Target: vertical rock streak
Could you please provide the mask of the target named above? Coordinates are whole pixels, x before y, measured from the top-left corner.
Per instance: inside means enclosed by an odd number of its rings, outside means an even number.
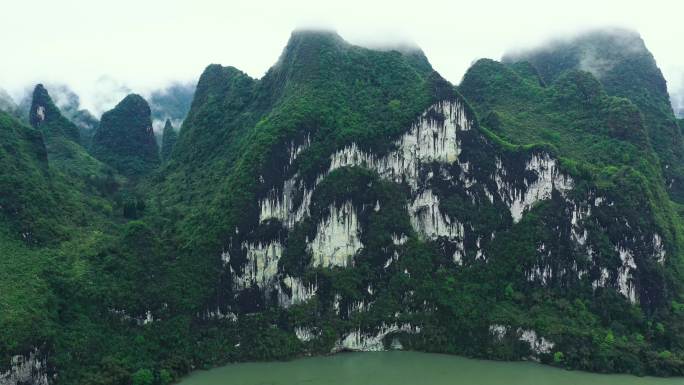
[[[12,357],[10,369],[4,372],[0,372],[0,385],[19,385],[23,384],[48,385],[49,381],[47,370],[47,362],[45,358],[40,356],[38,350],[34,350],[27,355],[17,355]]]
[[[353,264],[352,256],[363,247],[359,237],[361,230],[355,208],[351,201],[347,201],[338,208],[335,204],[329,206],[329,215],[319,223],[315,237],[308,247],[313,257],[313,266],[326,268],[331,267],[346,267]]]
[[[525,171],[536,176],[532,181],[527,177],[524,178],[525,189],[522,189],[509,182],[508,171],[500,159],[497,159],[496,166],[496,172],[494,177],[499,195],[503,201],[507,204],[510,210],[514,223],[516,223],[521,220],[524,212],[528,210],[537,202],[551,198],[551,194],[554,189],[562,193],[569,191],[573,186],[573,180],[569,177],[560,172],[556,160],[552,158],[547,153],[535,154],[528,160],[525,166]]]

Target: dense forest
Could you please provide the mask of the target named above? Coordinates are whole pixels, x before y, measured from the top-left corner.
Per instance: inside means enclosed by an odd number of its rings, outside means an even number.
[[[439,76],[420,49],[374,50],[349,44],[333,32],[295,31],[277,61],[260,80],[235,68],[212,64],[203,71],[195,88],[183,85],[147,100],[131,93],[98,120],[76,108],[63,112],[51,98],[49,86],[36,85],[27,115],[0,96],[0,383],[167,385],[194,369],[235,361],[274,360],[349,350],[408,349],[504,360],[530,359],[565,368],[662,376],[684,375],[684,274],[683,257],[684,152],[680,124],[672,110],[664,78],[639,35],[627,30],[596,31],[539,48],[475,62],[457,87]],[[160,147],[152,127],[158,119],[165,120]],[[188,98],[193,100],[186,117],[181,113]]]

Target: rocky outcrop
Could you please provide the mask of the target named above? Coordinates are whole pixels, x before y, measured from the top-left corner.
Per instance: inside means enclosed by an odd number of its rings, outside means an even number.
[[[283,248],[279,240],[265,243],[252,243],[244,242],[241,247],[246,253],[246,258],[247,262],[244,265],[244,271],[240,274],[234,274],[235,278],[234,283],[236,289],[239,290],[256,285],[262,288],[266,288],[272,285],[276,276],[278,269],[278,262],[283,253]],[[224,254],[224,259],[227,264],[230,259],[229,254]]]
[[[11,358],[11,367],[5,372],[0,371],[0,385],[21,385],[25,384],[40,385],[49,385],[49,379],[46,358],[40,354],[39,350],[35,350],[26,355],[16,355]]]
[[[503,165],[500,160],[497,160],[497,169],[494,177],[497,187],[499,195],[509,208],[514,222],[518,222],[522,218],[524,211],[529,210],[534,203],[551,198],[551,194],[553,190],[564,192],[569,191],[573,186],[572,178],[560,172],[556,160],[551,158],[548,153],[536,153],[525,164],[524,188],[517,187],[505,181],[507,170]],[[526,176],[531,174],[531,178]]]
[[[490,325],[489,332],[495,343],[499,343],[503,342],[505,338],[510,337],[527,343],[531,353],[530,358],[534,360],[538,360],[540,355],[552,353],[555,343],[539,335],[535,330],[520,328],[512,328],[509,326],[496,324],[494,325]]]
[[[420,333],[421,329],[410,324],[400,324],[395,323],[389,325],[383,324],[373,333],[367,333],[363,332],[359,329],[351,331],[338,340],[335,344],[331,352],[334,353],[342,351],[381,351],[386,350],[385,345],[385,339],[395,334],[402,333],[415,334]]]
[[[47,90],[42,84],[38,84],[34,89],[29,115],[29,121],[32,126],[42,131],[49,142],[56,137],[63,137],[71,140],[75,142],[79,142],[80,136],[78,127],[63,116],[60,111],[54,103]]]
[[[611,210],[615,203],[608,200],[604,197],[591,195],[586,201],[580,202],[567,201],[567,214],[563,226],[569,228],[569,240],[576,251],[577,258],[570,264],[561,268],[557,262],[562,256],[543,243],[539,244],[537,250],[540,257],[537,263],[530,267],[526,273],[527,280],[547,287],[570,278],[577,281],[588,278],[593,289],[611,288],[623,295],[629,301],[635,304],[639,302],[639,271],[637,259],[641,258],[643,264],[652,262],[663,264],[667,254],[661,237],[658,233],[631,226],[626,218],[606,214],[605,210]],[[618,238],[612,239],[612,251],[615,257],[605,256],[599,258],[596,242],[589,230],[598,227],[604,229],[612,225],[629,229],[632,235],[613,233]],[[610,223],[602,223],[598,218],[610,218]]]
[[[345,267],[353,264],[352,256],[363,247],[359,237],[361,231],[355,208],[351,202],[347,201],[338,208],[334,204],[329,207],[329,215],[320,222],[315,236],[309,246],[313,259],[313,267]]]
[[[355,144],[346,147],[331,156],[330,171],[343,167],[356,166],[365,167],[376,171],[382,177],[398,183],[407,183],[413,191],[419,188],[420,171],[427,165],[433,162],[444,164],[457,163],[460,150],[458,131],[469,131],[473,123],[466,115],[464,104],[459,101],[443,101],[430,106],[401,138],[394,143],[396,150],[382,157],[363,151]]]
[[[278,264],[283,254],[283,247],[280,241],[275,240],[265,243],[256,243],[242,242],[241,251],[245,253],[246,261],[242,272],[234,270],[230,267],[233,278],[233,289],[237,292],[249,288],[257,287],[268,294],[276,293],[279,306],[285,307],[305,302],[312,298],[317,290],[317,284],[305,284],[300,278],[287,276],[281,277],[278,272]],[[221,256],[225,266],[230,266],[231,257],[230,252],[226,251]]]

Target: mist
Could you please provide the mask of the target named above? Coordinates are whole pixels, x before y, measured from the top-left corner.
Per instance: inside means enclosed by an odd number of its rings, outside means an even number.
[[[213,63],[234,66],[259,79],[277,59],[292,31],[302,27],[332,28],[351,43],[382,49],[420,47],[437,71],[457,85],[472,61],[485,57],[498,59],[509,50],[535,46],[555,36],[567,36],[587,29],[601,27],[623,27],[638,30],[667,78],[673,100],[681,106],[681,97],[684,93],[684,54],[671,37],[684,35],[684,28],[676,2],[654,0],[647,3],[581,0],[561,3],[538,0],[522,0],[514,2],[484,1],[461,4],[449,1],[427,0],[402,4],[395,1],[372,2],[357,0],[326,2],[313,0],[271,1],[168,0],[103,2],[80,0],[52,1],[40,0],[32,2],[14,2],[0,26],[0,36],[13,36],[2,42],[4,54],[0,66],[0,88],[6,89],[18,103],[28,89],[39,82],[66,85],[80,97],[79,105],[97,117],[112,107],[128,93],[133,92],[146,96],[177,83],[185,84],[194,83],[207,65]],[[589,61],[585,67],[598,73],[608,64]]]
[[[671,101],[675,114],[679,119],[684,118],[684,93],[682,90],[684,86],[682,86],[677,93],[671,94]]]

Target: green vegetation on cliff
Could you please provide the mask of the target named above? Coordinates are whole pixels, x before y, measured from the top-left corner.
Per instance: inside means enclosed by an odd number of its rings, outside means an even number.
[[[162,137],[161,158],[164,162],[170,159],[172,151],[178,138],[178,134],[172,125],[171,120],[167,119],[164,127]]]
[[[672,199],[678,202],[684,202],[684,142],[681,130],[678,128],[669,97],[665,80],[653,56],[646,47],[644,42],[636,32],[616,29],[586,32],[572,39],[558,40],[533,50],[510,54],[504,57],[504,62],[527,61],[536,68],[545,83],[551,83],[570,70],[581,70],[590,72],[600,81],[609,95],[627,98],[638,107],[644,118],[644,126],[660,163],[667,187]]]
[[[40,132],[22,124],[6,113],[0,112],[0,131],[2,142],[0,149],[0,165],[2,170],[0,188],[0,205],[2,212],[3,224],[10,224],[12,231],[16,234],[26,234],[42,240],[57,238],[50,226],[43,223],[58,216],[58,203],[51,194],[52,184],[48,168],[47,150]]]
[[[63,117],[61,113],[55,105],[49,95],[48,92],[42,84],[38,84],[35,88],[33,94],[32,103],[29,114],[29,121],[32,126],[42,131],[47,138],[58,137],[62,137],[67,138],[75,142],[79,142],[79,135],[78,128],[71,122]]]
[[[248,226],[258,215],[256,197],[259,187],[258,177],[262,171],[265,178],[282,178],[277,169],[268,170],[283,160],[284,150],[292,139],[310,132],[312,145],[301,164],[307,176],[314,176],[324,168],[326,159],[335,149],[353,141],[361,145],[385,151],[391,143],[388,139],[395,138],[432,102],[451,92],[451,87],[432,70],[421,52],[402,53],[395,51],[381,52],[350,45],[334,33],[302,31],[295,32],[275,66],[261,80],[254,80],[235,68],[212,65],[205,70],[199,81],[192,108],[185,121],[161,187],[162,205],[184,210],[184,220],[178,223],[183,238],[198,246],[195,251],[210,255],[222,249],[222,238],[235,227]],[[191,208],[206,204],[207,212],[193,214]]]
[[[138,176],[149,172],[158,166],[160,162],[158,148],[154,136],[150,114],[150,107],[140,95],[132,94],[127,96],[113,109],[103,114],[98,128],[92,140],[91,151],[95,157],[127,176]]]
[[[482,125],[501,138],[513,144],[547,144],[558,150],[558,154],[573,162],[579,162],[590,169],[600,183],[611,185],[624,178],[632,171],[637,172],[639,178],[648,181],[648,207],[659,221],[658,225],[669,234],[672,240],[678,242],[679,220],[673,217],[674,213],[665,190],[665,183],[658,166],[658,159],[646,133],[640,110],[628,99],[608,96],[600,82],[588,72],[569,70],[547,86],[531,69],[530,64],[522,62],[511,65],[505,65],[486,58],[475,63],[467,72],[459,89],[478,113]]]

